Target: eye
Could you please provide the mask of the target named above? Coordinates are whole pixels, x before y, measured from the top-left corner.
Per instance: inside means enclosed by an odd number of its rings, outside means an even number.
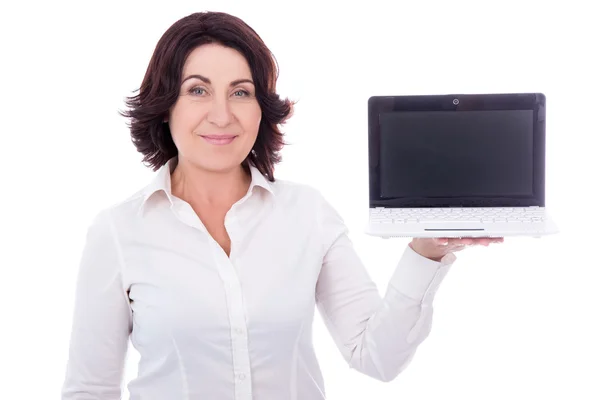
[[[196,95],[202,95],[205,91],[205,89],[201,87],[194,87],[189,90],[190,95],[191,94]]]
[[[249,96],[249,92],[245,90],[240,89],[236,91],[235,93],[233,94],[238,96],[235,97],[238,97]],[[241,93],[241,95],[238,95],[236,94],[238,94]]]

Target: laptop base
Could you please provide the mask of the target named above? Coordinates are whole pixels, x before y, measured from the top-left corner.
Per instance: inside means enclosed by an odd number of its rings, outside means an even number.
[[[516,236],[527,237],[540,237],[558,233],[559,231],[556,225],[551,220],[547,220],[543,223],[530,223],[525,226],[521,223],[495,223],[491,224],[479,223],[454,223],[452,222],[428,226],[418,223],[413,224],[409,223],[398,224],[390,223],[369,223],[365,229],[365,233],[371,236],[381,237],[385,238],[390,237],[408,237],[431,238],[461,238],[470,237],[474,238],[483,237],[512,237]]]

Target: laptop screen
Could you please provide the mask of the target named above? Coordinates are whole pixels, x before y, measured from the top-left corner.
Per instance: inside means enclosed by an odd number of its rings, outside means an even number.
[[[379,113],[380,144],[379,165],[380,182],[379,195],[383,198],[416,197],[479,197],[532,196],[534,189],[534,132],[534,110],[513,110],[439,111],[392,111]]]

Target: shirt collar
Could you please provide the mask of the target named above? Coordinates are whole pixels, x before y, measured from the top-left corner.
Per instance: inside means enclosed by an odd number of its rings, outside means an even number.
[[[144,188],[142,201],[139,210],[141,214],[155,193],[162,191],[166,196],[172,207],[173,203],[173,196],[171,190],[171,175],[178,163],[178,156],[175,156],[159,169],[152,181]],[[251,182],[248,192],[252,192],[255,186],[261,187],[273,195],[273,189],[270,181],[254,166],[250,164]]]

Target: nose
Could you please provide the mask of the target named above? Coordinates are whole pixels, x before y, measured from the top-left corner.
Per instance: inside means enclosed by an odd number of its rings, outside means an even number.
[[[232,121],[232,116],[229,103],[228,103],[227,99],[217,98],[213,98],[210,109],[207,116],[207,121],[219,127],[226,127]]]

